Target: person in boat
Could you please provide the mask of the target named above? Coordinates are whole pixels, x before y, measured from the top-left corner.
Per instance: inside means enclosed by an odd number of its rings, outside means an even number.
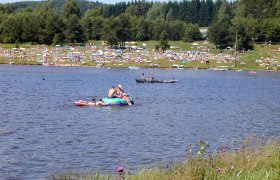
[[[141,78],[143,81],[147,81],[146,80],[144,73],[141,74]]]
[[[131,104],[129,105],[133,104],[132,100],[130,99],[128,94],[124,92],[123,87],[122,89],[122,85],[118,85],[117,92],[118,99],[119,98],[126,100],[128,103],[129,104]]]
[[[117,97],[122,98],[124,91],[122,87],[122,85],[118,85],[118,89],[117,87],[116,92]]]
[[[108,98],[117,98],[118,96],[117,95],[117,91],[113,85],[109,90],[108,94]]]
[[[155,78],[154,74],[151,74],[150,81],[154,81],[155,79]]]

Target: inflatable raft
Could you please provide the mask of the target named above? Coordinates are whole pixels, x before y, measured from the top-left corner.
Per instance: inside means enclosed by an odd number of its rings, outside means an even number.
[[[96,104],[94,103],[83,100],[78,100],[80,101],[77,101],[76,100],[75,105],[80,106],[92,106],[90,105],[94,106]]]
[[[110,104],[110,106],[122,106],[131,105],[130,103],[123,99],[119,98],[103,98],[102,101],[104,104]],[[133,102],[132,100],[131,102]]]
[[[123,99],[119,98],[103,98],[102,101],[102,105],[97,105],[96,103],[92,102],[84,101],[86,100],[81,100],[74,102],[76,106],[125,106],[134,104],[133,100],[130,97],[131,101],[129,101],[129,102]]]

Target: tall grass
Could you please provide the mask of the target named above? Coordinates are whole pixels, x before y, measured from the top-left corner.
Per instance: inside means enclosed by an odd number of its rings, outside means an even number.
[[[279,139],[273,140],[265,144],[260,140],[253,142],[252,137],[248,137],[240,147],[231,149],[226,147],[220,148],[217,152],[210,154],[206,154],[208,145],[205,142],[201,141],[199,151],[195,154],[190,152],[185,162],[172,164],[165,167],[157,167],[149,169],[144,169],[135,174],[130,174],[125,172],[118,175],[104,176],[98,173],[83,176],[73,173],[66,173],[63,175],[57,176],[53,176],[52,179],[86,179],[103,180],[107,179],[114,180],[119,180],[123,179],[128,180],[202,180],[206,179],[215,180],[221,179],[232,180],[240,179],[249,180],[263,180],[267,179],[272,180],[280,180],[280,143]]]
[[[279,141],[271,141],[268,145],[256,144],[254,148],[251,140],[249,137],[242,145],[239,149],[229,149],[221,148],[217,153],[201,156],[202,155],[191,156],[187,159],[185,163],[181,164],[177,164],[173,165],[173,169],[165,170],[157,168],[154,169],[144,170],[134,175],[129,175],[124,178],[130,180],[140,180],[144,179],[163,180],[177,180],[188,179],[192,180],[207,179],[233,179],[231,180],[240,179],[250,179],[254,180],[275,179],[275,180],[280,179],[280,146]]]

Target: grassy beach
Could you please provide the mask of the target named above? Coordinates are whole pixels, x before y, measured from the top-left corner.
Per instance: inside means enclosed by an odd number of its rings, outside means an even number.
[[[116,175],[101,175],[100,173],[88,174],[75,173],[71,171],[64,174],[57,175],[53,175],[51,179],[86,179],[103,180],[107,179],[116,180],[120,179],[133,180],[174,180],[191,179],[195,180],[204,179],[209,179],[213,180],[220,179],[245,179],[260,180],[269,179],[273,180],[280,179],[280,144],[279,140],[273,140],[266,144],[261,139],[253,143],[252,138],[250,137],[238,148],[221,147],[216,152],[211,154],[206,152],[208,146],[206,142],[200,141],[199,146],[199,151],[196,153],[189,152],[186,162],[172,164],[161,167],[148,169],[144,169],[139,172],[131,174],[125,170],[121,173],[116,172]]]
[[[134,61],[127,61],[121,60],[117,62],[113,62],[109,60],[104,63],[105,67],[128,67],[132,66],[150,68],[152,63],[157,65],[161,68],[170,68],[175,64],[180,65],[184,68],[206,69],[211,68],[220,68],[236,70],[272,70],[275,66],[279,71],[280,67],[280,56],[279,45],[267,45],[269,44],[254,45],[255,49],[252,51],[238,52],[236,55],[232,49],[223,50],[215,49],[214,45],[205,41],[202,42],[188,43],[181,41],[170,41],[169,43],[172,51],[177,53],[189,51],[201,51],[206,48],[209,58],[209,63],[203,63],[199,60],[180,60],[176,59],[172,60],[164,58],[160,56],[160,51],[156,51],[155,46],[159,43],[156,41],[146,41],[146,50],[154,53],[146,56],[147,61],[143,61],[139,63]],[[12,55],[14,57],[0,56],[0,63],[3,64],[35,65],[42,65],[42,62],[35,61],[35,59],[42,58],[42,49],[47,48],[51,51],[56,49],[58,47],[52,46],[37,45],[17,44],[19,45],[11,44],[0,44],[1,49],[17,51],[17,54]],[[92,66],[98,66],[101,62],[94,62],[92,59],[91,54],[84,54],[85,58],[83,62],[69,62],[65,61],[60,63],[59,65]],[[135,59],[142,51],[135,51],[123,50],[122,54],[130,53],[130,57]],[[37,51],[32,58],[20,58],[27,56],[26,49],[33,49],[30,51]],[[101,50],[105,51],[101,44],[101,41],[93,41],[100,51]],[[134,42],[134,45],[139,47],[144,42]],[[219,60],[219,58],[228,56],[228,60],[226,61]],[[267,58],[270,61],[266,64],[259,63],[262,61],[266,61]],[[234,59],[236,56],[236,66],[234,66]]]

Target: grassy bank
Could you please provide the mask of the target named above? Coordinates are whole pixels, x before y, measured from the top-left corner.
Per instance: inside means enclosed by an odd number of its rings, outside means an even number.
[[[208,64],[202,63],[198,60],[185,62],[183,61],[172,61],[165,59],[160,59],[156,60],[152,59],[157,55],[151,56],[147,56],[150,61],[148,62],[137,63],[135,62],[106,62],[104,67],[126,67],[133,66],[149,68],[151,63],[158,64],[160,65],[160,68],[170,68],[174,64],[183,65],[184,68],[209,69],[207,68],[220,68],[237,70],[266,70],[266,66],[271,69],[276,66],[280,69],[280,51],[274,51],[279,49],[280,47],[279,45],[269,45],[265,44],[259,45],[255,45],[255,49],[252,51],[241,52],[237,53],[236,67],[234,64],[234,60],[232,59],[227,62],[222,61],[218,61],[216,57],[222,51],[215,48],[213,44],[206,42],[195,42],[196,46],[194,43],[188,43],[181,41],[170,41],[169,44],[173,47],[172,50],[176,52],[183,51],[201,51],[202,48],[207,47],[210,53],[213,57]],[[11,59],[7,57],[0,57],[0,64],[9,64],[11,61],[13,64],[28,65],[41,65],[42,63],[34,61],[20,59],[19,54]],[[99,64],[92,61],[89,53],[83,63],[77,62],[72,63],[72,64],[84,66],[96,66]],[[159,51],[155,51],[155,46],[159,43],[156,41],[147,41],[145,43],[148,50],[155,52],[155,54],[159,54]],[[19,44],[18,47],[22,47],[27,49],[31,48],[35,49],[39,47],[39,48],[44,49],[44,46],[37,45],[33,45]],[[267,65],[261,66],[256,60],[263,60],[268,58],[272,62]],[[0,48],[9,49],[15,48],[16,44],[0,44]],[[231,57],[235,57],[234,56],[233,50],[223,50],[222,55],[231,55]],[[94,43],[99,47],[101,47],[101,41],[95,41]],[[144,42],[134,42],[139,46]],[[132,56],[137,56],[139,52],[135,52]],[[48,49],[53,49],[53,46],[49,46]],[[42,54],[42,52],[38,52],[38,54]],[[65,62],[65,64],[69,64],[69,62]],[[126,53],[127,50],[123,51]]]
[[[200,150],[194,154],[189,153],[187,160],[183,163],[178,163],[162,168],[145,169],[135,174],[129,174],[125,170],[123,174],[117,175],[109,175],[105,176],[98,173],[87,175],[83,175],[76,173],[69,172],[61,175],[53,175],[51,179],[87,179],[102,180],[109,179],[113,180],[115,179],[138,180],[177,180],[188,179],[192,180],[209,179],[213,180],[218,179],[244,179],[261,180],[268,179],[275,180],[280,179],[280,144],[279,140],[272,141],[265,145],[260,141],[253,144],[251,138],[248,138],[238,149],[220,148],[215,154],[206,154],[207,144],[201,141],[200,146]]]

